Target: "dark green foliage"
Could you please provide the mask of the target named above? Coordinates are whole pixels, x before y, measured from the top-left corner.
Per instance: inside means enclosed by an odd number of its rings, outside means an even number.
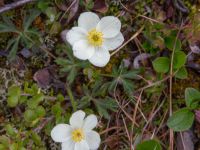
[[[14,24],[11,19],[5,16],[2,16],[3,21],[4,22],[0,23],[0,33],[8,33],[17,34],[13,38],[8,41],[7,50],[9,50],[9,53],[8,58],[11,60],[15,58],[18,48],[20,44],[25,47],[27,48],[31,48],[34,44],[35,47],[36,45],[41,42],[39,41],[41,38],[40,33],[36,30],[38,29],[31,27],[32,23],[37,16],[39,16],[40,13],[41,12],[35,9],[33,10],[29,10],[25,15],[23,19],[22,29],[20,29],[14,25]]]

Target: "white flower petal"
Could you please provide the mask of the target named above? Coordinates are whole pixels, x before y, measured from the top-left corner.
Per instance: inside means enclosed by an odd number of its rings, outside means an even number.
[[[86,32],[83,28],[77,27],[73,27],[72,29],[67,32],[66,37],[67,41],[72,45],[76,42],[86,38],[87,34],[87,30]]]
[[[108,63],[110,59],[110,55],[108,50],[102,47],[103,48],[96,48],[95,51],[94,55],[88,60],[94,65],[99,67],[103,67]]]
[[[98,24],[96,28],[98,30],[102,32],[103,32],[103,37],[106,38],[111,38],[117,36],[117,34],[119,34],[121,28],[121,24],[120,20],[116,17],[112,16],[105,16],[107,17],[103,17]]]
[[[70,138],[69,140],[63,143],[62,142],[61,148],[62,146],[62,150],[74,150],[75,144]]]
[[[101,141],[100,136],[97,132],[93,131],[89,132],[87,132],[86,135],[86,140],[88,144],[90,149],[98,149],[99,145],[100,147],[100,143]]]
[[[81,40],[77,42],[73,45],[73,52],[74,56],[82,60],[86,60],[88,59],[94,54],[95,48],[89,44],[88,44],[87,40]]]
[[[68,140],[71,136],[72,129],[69,125],[65,124],[59,124],[57,125],[52,129],[51,134],[52,139],[56,142],[64,142]]]
[[[75,149],[73,150],[89,150],[89,147],[86,141],[84,140],[80,141],[82,142],[77,142],[75,145]]]
[[[73,113],[70,119],[70,125],[74,128],[82,128],[84,119],[85,117],[85,112],[81,111],[83,110],[78,110],[80,111],[75,111],[77,112]]]
[[[98,122],[97,117],[94,115],[90,115],[87,117],[86,118],[84,121],[83,128],[85,131],[89,131],[95,128]]]
[[[109,50],[113,50],[117,48],[124,42],[124,38],[121,32],[118,34],[118,35],[113,38],[108,38],[104,39],[104,41],[103,46],[107,48]]]
[[[98,16],[94,13],[90,12],[84,12],[86,13],[82,13],[79,18],[78,21],[78,26],[83,28],[87,30],[88,31],[92,29],[96,28],[97,25],[100,20]]]

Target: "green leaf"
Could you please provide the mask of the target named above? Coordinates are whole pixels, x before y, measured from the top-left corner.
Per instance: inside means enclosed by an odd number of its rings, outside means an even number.
[[[125,79],[123,80],[122,81],[123,87],[125,92],[129,95],[133,95],[132,94],[134,90],[134,85],[132,81],[130,80]]]
[[[9,60],[13,60],[15,58],[18,48],[20,40],[20,36],[18,36],[17,39],[14,40],[12,47],[9,52],[8,58]],[[12,40],[12,39],[11,38],[11,40]]]
[[[8,146],[10,142],[10,140],[7,136],[3,135],[1,136],[0,137],[0,143],[4,145],[4,146]]]
[[[26,15],[24,19],[23,25],[25,32],[27,30],[35,19],[36,17],[40,15],[40,11],[35,9],[31,9],[33,10],[30,10],[29,15]]]
[[[39,0],[41,1],[38,1],[37,7],[42,11],[45,11],[49,6],[50,2],[43,0]]]
[[[67,87],[67,92],[69,96],[70,100],[72,106],[74,111],[78,110],[77,109],[77,103],[74,98],[73,94],[70,88],[71,87]]]
[[[94,101],[98,111],[100,115],[104,116],[107,120],[108,118],[109,120],[110,116],[108,112],[109,110],[116,111],[118,107],[118,105],[115,100],[109,97],[108,97],[104,99],[99,99]]]
[[[35,113],[38,115],[36,116],[40,118],[45,116],[46,112],[44,108],[45,107],[39,106],[35,109]]]
[[[62,112],[62,108],[59,102],[57,103],[56,104],[52,106],[51,110],[52,112],[56,117],[57,119],[60,115],[61,117]]]
[[[173,50],[174,48],[175,45],[175,51],[177,51],[181,50],[181,42],[178,38],[176,41],[176,37],[172,36],[169,36],[164,39],[165,40],[165,44],[166,46],[169,50]],[[176,42],[176,47],[175,44],[175,40]]]
[[[36,133],[33,132],[31,138],[34,142],[36,145],[40,145],[42,141],[40,136]]]
[[[17,33],[18,31],[14,24],[13,23],[8,17],[4,16],[3,17],[3,22],[5,23],[1,23],[0,26],[0,33],[10,32],[14,32]]]
[[[145,141],[141,143],[136,146],[136,150],[162,150],[162,148],[160,144],[158,144],[160,143],[155,140],[147,140],[149,141]]]
[[[122,78],[133,79],[137,79],[138,77],[139,70],[134,70],[132,71],[133,70],[126,72],[120,76],[124,77]]]
[[[53,24],[50,30],[50,34],[58,34],[60,31],[62,27],[61,28],[61,23],[59,22],[53,22]]]
[[[8,123],[5,127],[7,134],[11,136],[16,136],[16,133],[13,127],[9,124]]]
[[[194,119],[194,113],[189,110],[190,109],[184,108],[182,109],[181,109],[177,111],[168,119],[167,124],[169,128],[173,129],[173,130],[178,132],[179,131],[184,131],[188,129],[192,126]]]
[[[64,96],[60,93],[57,95],[57,100],[61,102],[65,100]]]
[[[188,75],[187,69],[184,67],[183,67],[179,69],[175,75],[176,78],[181,79],[186,79]]]
[[[186,62],[186,57],[187,57],[185,53],[181,51],[178,51],[174,53],[174,59],[173,64],[173,68],[177,69],[182,67],[182,65],[183,67]]]
[[[197,90],[193,88],[186,88],[185,93],[185,99],[187,107],[192,108],[190,109],[194,109],[198,107],[200,102],[200,92]]]
[[[43,101],[44,100],[44,96],[41,92],[40,94],[35,95],[30,99],[28,100],[27,104],[29,108],[34,109],[39,105],[39,103]]]
[[[2,144],[0,144],[0,150],[7,150],[8,148],[8,147]]]
[[[77,75],[77,71],[75,67],[71,68],[71,69],[67,77],[67,79],[69,82],[69,84],[73,83],[74,80]]]
[[[161,57],[157,58],[157,59],[153,61],[153,66],[156,72],[161,73],[167,73],[169,70],[170,66],[170,62],[169,58],[165,57]]]
[[[21,91],[20,87],[16,86],[13,86],[9,88],[8,91],[8,98],[7,102],[9,107],[16,107],[19,101],[20,95],[21,95]]]
[[[37,115],[34,110],[29,109],[25,111],[24,116],[25,121],[30,122],[35,121],[33,120],[37,119]]]

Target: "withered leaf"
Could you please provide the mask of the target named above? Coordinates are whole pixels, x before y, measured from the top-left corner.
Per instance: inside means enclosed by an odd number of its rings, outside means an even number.
[[[52,78],[47,68],[46,68],[39,70],[34,74],[33,78],[41,88],[47,88],[47,87],[51,82]]]
[[[95,0],[93,8],[93,10],[101,13],[106,13],[108,10],[108,6],[105,1],[106,0]]]

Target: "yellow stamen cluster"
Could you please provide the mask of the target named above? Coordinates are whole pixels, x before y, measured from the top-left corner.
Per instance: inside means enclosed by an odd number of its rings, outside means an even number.
[[[79,142],[85,138],[84,132],[83,129],[76,129],[72,131],[72,140],[75,142]]]
[[[92,29],[92,30],[88,32],[88,38],[87,36],[88,40],[88,41],[91,45],[96,46],[101,46],[103,42],[103,33],[96,30],[97,29]]]

